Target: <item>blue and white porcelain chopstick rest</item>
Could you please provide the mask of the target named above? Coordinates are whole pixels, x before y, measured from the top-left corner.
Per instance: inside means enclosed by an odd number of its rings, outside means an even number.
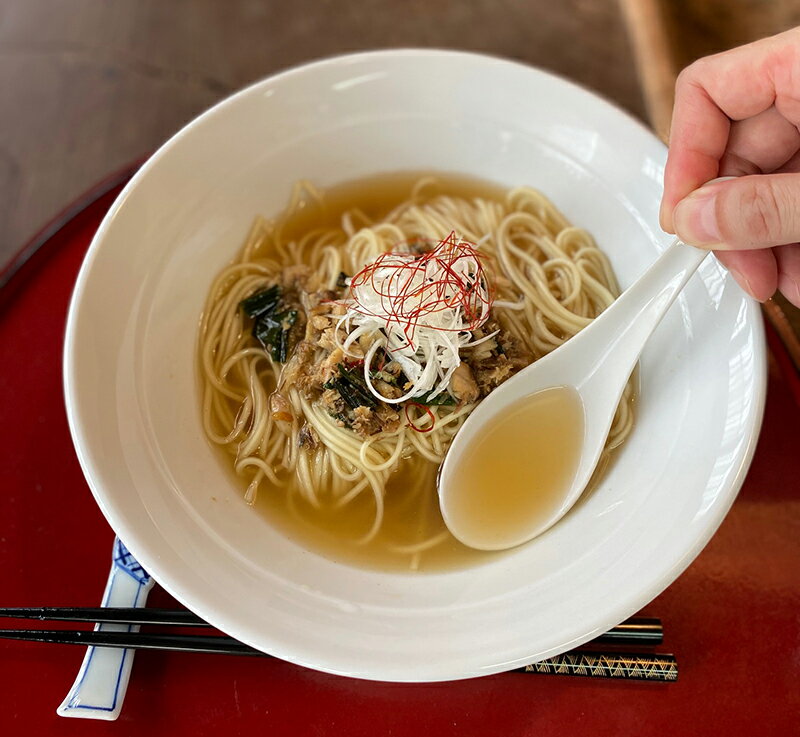
[[[59,716],[111,720],[115,720],[119,715],[127,688],[135,650],[103,647],[89,647],[75,682],[67,696],[57,710]],[[153,580],[119,539],[115,538],[113,549],[112,565],[102,602],[104,607],[144,607]],[[105,631],[132,632],[140,630],[138,625],[98,624],[94,630]]]

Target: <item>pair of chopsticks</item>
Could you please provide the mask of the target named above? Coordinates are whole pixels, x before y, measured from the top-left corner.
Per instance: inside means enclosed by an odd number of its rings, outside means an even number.
[[[177,651],[235,655],[266,656],[262,652],[227,636],[139,632],[123,632],[72,630],[0,629],[0,639],[7,639],[77,645]],[[578,649],[516,669],[519,672],[668,682],[677,680],[678,673],[677,662],[672,654],[610,652]],[[187,610],[124,608],[92,608],[40,607],[36,608],[0,608],[0,617],[46,621],[86,622],[100,624],[177,626],[184,627],[209,627],[208,623]],[[599,645],[625,646],[660,645],[663,641],[663,630],[660,620],[651,618],[632,618],[592,640],[587,646],[594,648]]]

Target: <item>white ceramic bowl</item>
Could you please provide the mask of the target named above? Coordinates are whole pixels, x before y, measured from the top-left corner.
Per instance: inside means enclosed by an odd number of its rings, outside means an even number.
[[[292,181],[306,177],[323,186],[375,173],[409,168],[465,172],[507,185],[528,184],[543,189],[573,222],[589,229],[608,253],[623,285],[630,284],[669,242],[656,219],[666,150],[644,127],[605,101],[561,79],[520,64],[472,54],[412,50],[359,54],[309,64],[258,83],[223,102],[187,126],[156,153],[128,185],[102,223],[84,263],[70,308],[65,355],[66,398],[71,430],[88,483],[109,522],[139,560],[172,595],[220,629],[278,657],[325,671],[364,678],[407,681],[455,679],[500,671],[573,648],[633,614],[674,580],[708,541],[733,501],[751,459],[765,395],[765,350],[759,311],[712,259],[703,264],[650,342],[641,360],[641,392],[635,430],[601,486],[544,536],[489,564],[463,571],[417,575],[378,573],[335,564],[287,540],[244,503],[202,434],[194,362],[197,320],[212,277],[234,256],[256,213],[275,214],[286,203]]]

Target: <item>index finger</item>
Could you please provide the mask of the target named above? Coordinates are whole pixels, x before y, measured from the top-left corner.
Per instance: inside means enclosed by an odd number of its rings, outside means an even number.
[[[796,100],[799,89],[792,98],[792,68],[800,58],[799,48],[800,30],[796,29],[788,32],[700,60],[686,68],[678,78],[670,139],[670,147],[664,178],[664,192],[661,211],[661,223],[665,230],[672,230],[672,210],[680,200],[703,184],[718,176],[720,161],[727,147],[731,121],[747,119],[774,106],[788,120],[800,115]]]

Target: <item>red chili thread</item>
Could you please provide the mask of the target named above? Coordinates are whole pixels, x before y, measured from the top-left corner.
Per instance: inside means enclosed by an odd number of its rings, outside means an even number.
[[[456,238],[455,230],[428,252],[409,260],[398,260],[396,251],[384,252],[350,279],[350,296],[359,313],[384,319],[387,326],[395,325],[400,328],[409,345],[413,345],[416,328],[420,326],[442,330],[452,330],[425,324],[424,317],[442,310],[461,307],[467,322],[466,326],[457,330],[473,331],[487,320],[493,299],[493,292],[476,246]],[[367,283],[379,297],[382,313],[376,314],[366,308],[358,299],[356,288]],[[444,276],[434,280],[430,277],[417,287],[411,287],[417,275],[426,273],[428,264],[433,260]],[[474,263],[474,272],[465,278],[452,268],[466,258]],[[378,269],[393,272],[385,279],[383,289],[375,282]],[[477,289],[481,284],[486,288],[486,297]]]
[[[418,433],[428,433],[434,429],[435,421],[435,416],[432,410],[427,406],[417,402],[411,401],[405,403],[404,412],[409,426]],[[423,409],[430,418],[431,420],[431,426],[425,429],[417,427],[411,419],[408,412],[409,406],[414,406]]]

